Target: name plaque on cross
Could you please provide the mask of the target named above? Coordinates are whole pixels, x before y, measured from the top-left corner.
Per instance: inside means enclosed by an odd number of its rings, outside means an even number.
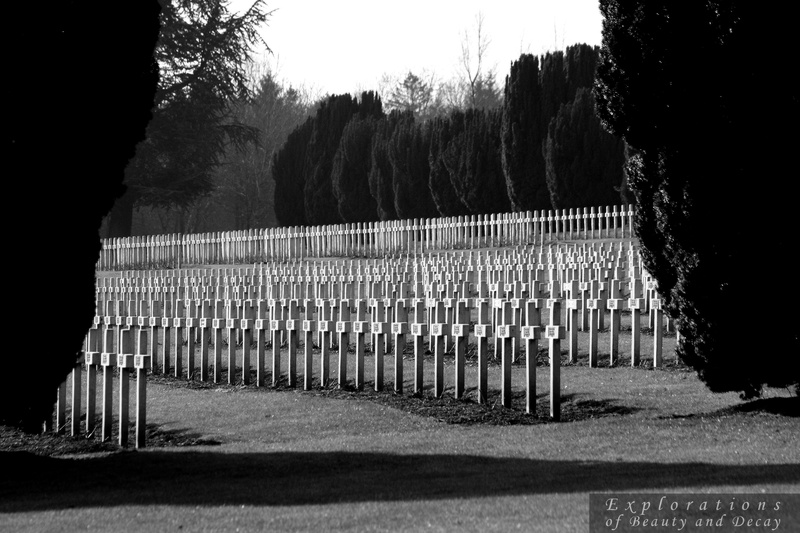
[[[452,330],[452,335],[458,337],[463,337],[468,335],[469,329],[469,324],[454,324],[451,326]]]
[[[489,324],[476,324],[474,327],[474,333],[476,337],[483,338],[491,337],[492,333],[492,326]]]
[[[408,330],[408,324],[404,322],[396,322],[391,325],[393,334],[398,335],[406,334]]]
[[[447,324],[439,323],[432,323],[431,326],[431,336],[442,336],[447,334]]]
[[[510,338],[515,336],[516,326],[512,325],[501,325],[497,327],[497,336],[500,338]]]
[[[523,326],[521,329],[521,337],[526,340],[534,340],[539,338],[539,326]]]

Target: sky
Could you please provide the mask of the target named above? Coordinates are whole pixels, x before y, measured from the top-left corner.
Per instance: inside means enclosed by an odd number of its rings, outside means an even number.
[[[600,45],[602,20],[597,0],[403,0],[390,2],[381,0],[266,0],[266,10],[273,11],[261,33],[272,53],[259,49],[256,61],[268,63],[282,83],[319,95],[349,93],[378,89],[379,80],[386,74],[402,79],[409,70],[418,75],[426,73],[441,81],[453,79],[460,68],[461,48],[465,32],[469,33],[473,51],[476,46],[476,20],[480,14],[483,18],[483,29],[489,40],[485,63],[487,68],[495,68],[500,87],[513,62],[523,53],[540,54],[578,43]],[[254,0],[231,0],[230,11],[241,11],[250,6]]]

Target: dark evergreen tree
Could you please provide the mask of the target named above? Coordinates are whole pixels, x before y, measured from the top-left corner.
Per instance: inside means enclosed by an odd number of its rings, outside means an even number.
[[[393,171],[392,186],[396,213],[400,219],[426,218],[439,216],[428,185],[428,180],[430,169],[429,161],[430,139],[430,129],[423,124],[417,124],[412,115],[407,114],[395,126],[389,146],[389,158]]]
[[[393,170],[388,153],[391,140],[396,124],[402,120],[413,120],[413,112],[407,112],[393,111],[378,122],[373,136],[372,145],[371,165],[368,179],[370,193],[376,203],[377,213],[380,220],[391,220],[398,219],[394,204],[394,195],[392,182]]]
[[[282,147],[275,155],[272,162],[272,175],[275,182],[274,195],[275,216],[280,226],[294,226],[307,224],[307,220],[305,215],[304,192],[305,181],[308,174],[307,166],[308,162],[306,153],[310,142],[314,124],[314,117],[309,117],[305,122],[291,133]]]
[[[456,110],[447,116],[437,117],[430,121],[430,128],[429,183],[430,192],[439,214],[444,217],[466,215],[470,212],[459,198],[451,181],[451,175],[444,158],[452,157],[457,160],[461,158],[462,148],[460,144],[464,127],[464,112]],[[457,161],[453,161],[450,165],[456,165]]]
[[[6,226],[14,226],[5,236],[6,249],[21,257],[37,258],[24,266],[26,280],[60,280],[57,296],[43,298],[31,292],[35,283],[11,283],[3,295],[13,306],[11,317],[43,317],[43,302],[52,302],[57,320],[46,320],[46,335],[39,338],[39,326],[23,326],[23,333],[9,335],[3,365],[4,384],[0,390],[0,423],[41,434],[43,421],[52,420],[58,387],[83,360],[84,341],[97,309],[95,292],[101,244],[97,228],[123,190],[123,170],[134,155],[137,143],[144,139],[158,81],[158,70],[152,55],[159,34],[159,5],[155,0],[130,2],[109,2],[100,6],[90,2],[43,2],[32,5],[9,3],[4,8],[6,43],[19,43],[6,58],[7,81],[5,92],[9,104],[4,111],[4,178],[16,184],[10,195],[19,199],[20,210],[6,209]],[[21,476],[45,474],[28,453],[14,452],[16,436],[5,430],[2,451],[4,495],[13,487],[16,473]],[[21,216],[31,216],[32,223],[20,224]],[[9,509],[10,498],[3,496],[4,508]],[[46,50],[46,68],[42,63],[42,50]],[[111,51],[111,57],[99,58],[104,51]],[[51,470],[51,479],[61,477]],[[35,47],[21,44],[35,41]]]
[[[379,220],[376,201],[371,195],[368,179],[372,161],[372,141],[378,119],[371,116],[367,116],[363,118],[356,116],[347,125],[343,131],[339,148],[334,158],[331,179],[334,195],[337,201],[339,213],[343,221],[349,223],[375,221]]]
[[[542,122],[542,94],[539,82],[539,59],[529,54],[524,54],[513,63],[505,84],[501,135],[502,163],[509,197],[513,211],[550,209],[551,207],[546,181],[545,165],[541,147],[546,137],[547,124]]]
[[[322,102],[314,117],[311,135],[306,154],[306,175],[303,194],[305,215],[308,225],[338,224],[342,222],[332,188],[331,175],[333,160],[339,145],[344,128],[357,112],[357,102],[349,93],[340,95],[332,95]]]
[[[658,280],[658,289],[682,336],[677,352],[713,391],[740,391],[745,398],[759,395],[763,386],[795,386],[800,394],[800,318],[797,305],[772,306],[768,317],[748,327],[752,316],[750,302],[760,296],[754,276],[754,250],[777,252],[792,249],[796,240],[791,231],[794,196],[783,191],[780,180],[793,165],[795,136],[786,133],[785,125],[798,123],[798,100],[787,64],[792,64],[791,17],[776,16],[760,4],[744,1],[671,2],[663,0],[602,0],[603,42],[595,92],[600,116],[608,130],[624,138],[634,151],[628,163],[629,186],[639,204],[635,223],[646,268]],[[768,55],[757,44],[766,35],[770,36]],[[768,180],[777,187],[763,185],[752,180]]]
[[[566,93],[566,102],[572,101],[575,97],[577,92],[580,88],[589,88],[593,87],[599,54],[599,47],[585,44],[578,44],[567,47],[565,51],[565,59],[564,63],[565,73],[565,78],[567,86]]]
[[[616,205],[621,201],[621,190],[624,185],[623,167],[625,162],[624,142],[619,138],[605,131],[595,113],[595,102],[590,88],[579,88],[573,102],[562,106],[557,116],[551,121],[545,151],[547,181],[553,207],[559,209],[578,207]]]
[[[542,142],[546,139],[548,127],[551,121],[558,113],[561,106],[571,100],[567,79],[567,71],[563,51],[547,52],[541,59],[539,80],[541,96],[541,108],[539,119],[543,125]]]
[[[373,116],[378,117],[383,115],[380,99],[372,92],[364,92],[360,102],[349,94],[329,96],[321,105],[314,118],[311,138],[307,152],[307,175],[304,185],[304,201],[307,223],[311,225],[336,224],[342,222],[338,207],[338,203],[332,189],[331,174],[333,166],[333,160],[337,152],[344,128],[354,115],[361,117]]]
[[[460,114],[463,121],[462,131],[450,144],[448,152],[452,149],[454,153],[448,153],[444,159],[450,174],[450,179],[459,200],[466,208],[466,213],[483,214],[509,212],[511,205],[505,187],[505,181],[500,154],[500,133],[502,118],[500,109],[488,110],[472,109]]]
[[[242,149],[258,140],[258,129],[239,122],[232,113],[230,102],[252,98],[252,93],[244,66],[250,60],[254,44],[262,42],[257,29],[268,17],[263,0],[258,0],[242,15],[229,14],[227,0],[166,0],[161,2],[161,30],[154,54],[159,66],[159,83],[154,103],[153,117],[148,126],[146,139],[137,146],[136,155],[127,166],[125,181],[127,192],[116,203],[110,214],[109,237],[130,236],[134,205],[169,206],[185,206],[214,189],[213,173],[230,145]]]

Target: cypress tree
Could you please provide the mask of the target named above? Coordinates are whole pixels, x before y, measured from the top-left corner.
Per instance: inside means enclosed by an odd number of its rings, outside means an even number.
[[[542,142],[546,140],[548,126],[557,114],[561,106],[571,100],[574,95],[574,90],[571,96],[567,80],[567,70],[563,51],[556,51],[545,54],[542,58],[539,77],[541,96],[541,104],[540,119],[544,129],[542,133]]]
[[[356,115],[346,126],[343,131],[339,148],[334,158],[331,178],[333,191],[337,201],[339,213],[343,221],[348,223],[374,221],[379,220],[375,199],[370,194],[368,178],[372,160],[372,140],[376,125],[376,120],[373,116],[360,117]]]
[[[303,124],[298,127],[290,134],[282,147],[275,155],[272,162],[272,175],[275,182],[274,197],[275,215],[279,225],[284,226],[307,225],[304,202],[304,186],[308,171],[306,167],[308,161],[306,152],[309,145],[314,124],[314,117],[309,117]]]
[[[551,121],[545,151],[547,181],[553,207],[557,209],[592,206],[617,205],[621,200],[621,190],[624,180],[623,168],[625,160],[624,141],[604,131],[595,112],[595,101],[590,88],[579,88],[573,102],[562,106],[556,118]]]
[[[348,94],[329,96],[321,105],[314,118],[313,129],[307,152],[306,179],[304,185],[304,204],[307,223],[311,225],[335,224],[342,222],[337,200],[333,193],[331,178],[334,158],[339,147],[343,131],[348,122],[357,114],[361,117],[382,115],[382,108],[379,100],[374,92],[363,93],[360,102]]]
[[[394,129],[389,146],[389,159],[393,170],[392,181],[395,209],[399,219],[426,218],[439,216],[428,186],[430,168],[429,161],[430,139],[430,129],[424,124],[417,124],[414,120],[412,115],[404,115],[403,119],[399,121]]]
[[[578,44],[567,47],[565,51],[564,66],[565,70],[566,90],[566,102],[572,101],[575,97],[577,92],[580,88],[592,88],[594,84],[595,76],[599,54],[599,47],[586,44]]]
[[[331,175],[333,159],[338,148],[342,132],[346,125],[357,111],[357,102],[348,94],[329,96],[320,106],[314,118],[312,134],[307,151],[307,171],[304,187],[304,206],[308,225],[334,224],[342,222],[338,210],[338,206],[332,190]]]
[[[464,112],[456,109],[448,116],[435,117],[430,123],[431,136],[430,145],[430,159],[429,186],[432,197],[440,216],[457,216],[469,214],[468,210],[459,198],[452,182],[450,173],[445,159],[454,154],[456,158],[460,158],[462,150],[459,144],[462,140],[460,137],[464,129]]]
[[[467,213],[479,214],[509,212],[511,205],[504,186],[505,182],[500,154],[500,144],[501,112],[497,110],[483,110],[471,109],[461,114],[463,118],[463,131],[452,141],[451,146],[455,153],[446,159],[452,184],[461,202],[467,209]]]
[[[763,251],[789,250],[796,240],[790,232],[794,195],[752,181],[782,177],[793,162],[795,141],[781,125],[798,123],[798,101],[795,90],[774,90],[793,86],[786,65],[792,63],[791,17],[775,17],[761,5],[746,1],[712,2],[671,2],[664,0],[602,0],[603,41],[595,91],[600,116],[606,128],[625,139],[634,152],[627,166],[628,184],[638,203],[635,224],[645,266],[658,282],[658,290],[681,335],[677,353],[713,391],[739,391],[743,397],[759,396],[764,385],[779,387],[794,386],[800,395],[800,314],[796,305],[773,308],[768,319],[757,324],[758,336],[751,342],[743,340],[749,320],[746,296],[754,294],[754,259]],[[772,38],[769,55],[752,43],[768,33]],[[763,101],[780,113],[764,112]]]
[[[394,205],[394,195],[392,183],[393,169],[388,155],[390,141],[395,127],[400,120],[413,119],[413,112],[392,111],[377,123],[373,136],[371,148],[371,163],[368,178],[369,190],[376,204],[377,214],[380,220],[393,220],[398,218]]]
[[[539,59],[532,55],[524,54],[513,63],[505,83],[501,133],[502,163],[509,198],[513,211],[551,209],[549,193],[547,189],[544,157],[541,148],[546,136],[547,124],[542,122],[542,94],[539,82]]]

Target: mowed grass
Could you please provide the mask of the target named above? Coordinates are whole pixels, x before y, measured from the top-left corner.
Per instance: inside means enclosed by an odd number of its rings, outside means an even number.
[[[666,368],[652,369],[643,347],[643,365],[614,367],[588,368],[584,354],[576,365],[563,365],[561,393],[566,422],[548,422],[549,372],[544,351],[540,355],[537,375],[538,417],[524,416],[524,366],[518,362],[513,369],[514,405],[510,411],[498,405],[499,366],[490,364],[490,404],[476,404],[474,360],[468,363],[466,400],[452,400],[452,357],[447,356],[445,399],[432,399],[433,356],[425,356],[426,390],[419,398],[411,397],[413,354],[405,353],[405,394],[392,394],[393,356],[385,357],[386,392],[373,392],[374,356],[366,354],[366,390],[336,392],[334,383],[302,391],[303,352],[298,353],[299,388],[245,387],[240,384],[203,384],[175,378],[153,377],[148,387],[148,418],[152,447],[137,451],[59,456],[4,452],[0,487],[0,531],[587,531],[590,492],[800,492],[800,462],[797,399],[787,390],[768,390],[759,402],[743,404],[736,394],[712,394],[665,349]],[[455,408],[466,413],[512,411],[517,417],[485,417],[497,423],[444,423]],[[349,353],[349,375],[354,376],[354,353]],[[419,410],[439,401],[444,410]],[[331,354],[331,374],[335,378],[336,352]],[[800,511],[793,510],[788,518],[800,523]],[[319,353],[315,352],[315,377],[319,377]]]

